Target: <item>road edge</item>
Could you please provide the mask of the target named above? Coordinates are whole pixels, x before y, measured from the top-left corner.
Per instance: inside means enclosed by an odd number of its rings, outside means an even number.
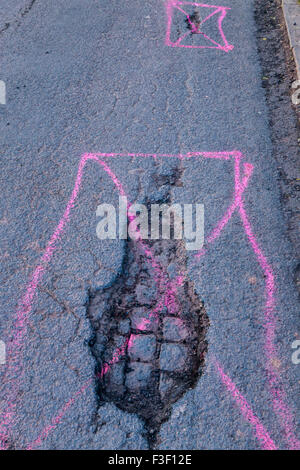
[[[300,2],[297,0],[282,0],[282,8],[288,34],[290,45],[294,56],[298,78],[300,81]]]

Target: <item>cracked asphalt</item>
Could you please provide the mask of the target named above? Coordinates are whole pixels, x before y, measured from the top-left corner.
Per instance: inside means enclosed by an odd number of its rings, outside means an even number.
[[[233,50],[168,47],[165,43],[167,17],[164,0],[103,0],[1,1],[0,40],[1,79],[6,82],[7,104],[0,107],[1,156],[0,233],[1,244],[0,339],[7,344],[7,364],[0,365],[1,385],[1,408],[0,435],[3,448],[79,449],[227,449],[294,448],[298,446],[297,427],[299,420],[299,365],[292,363],[292,342],[299,338],[299,300],[294,277],[297,266],[295,223],[288,224],[289,210],[282,200],[278,146],[274,143],[259,54],[254,0],[222,0],[230,8],[223,22],[224,33]],[[119,193],[111,179],[95,161],[88,161],[84,170],[80,191],[62,235],[37,285],[28,314],[22,349],[15,358],[16,321],[22,298],[71,197],[81,156],[87,153],[117,153],[115,157],[103,157],[126,190],[131,201],[162,200],[170,190],[172,201],[182,204],[204,204],[206,240],[222,218],[234,198],[236,169],[231,160],[190,156],[194,152],[228,152],[241,151],[243,159],[253,171],[242,197],[251,230],[236,210],[205,256],[195,259],[193,251],[186,251],[188,275],[209,319],[207,337],[208,350],[202,375],[172,406],[168,418],[158,429],[155,441],[151,441],[144,418],[120,408],[115,402],[101,399],[95,373],[97,365],[90,346],[95,330],[87,311],[91,294],[115,285],[122,272],[127,244],[119,240],[99,240],[96,235],[97,205],[104,202],[118,206]],[[282,117],[282,127],[291,140],[296,135],[297,119]],[[293,180],[298,156],[293,145],[288,177]],[[290,142],[281,135],[280,150],[289,157]],[[274,282],[272,313],[266,299],[272,278]],[[12,396],[13,410],[6,423],[4,417]],[[180,185],[172,184],[172,175],[180,170]],[[160,154],[187,155],[191,158],[168,158]],[[9,370],[9,360],[16,361],[18,368]],[[156,159],[135,154],[157,154]],[[180,29],[188,28],[183,17]]]

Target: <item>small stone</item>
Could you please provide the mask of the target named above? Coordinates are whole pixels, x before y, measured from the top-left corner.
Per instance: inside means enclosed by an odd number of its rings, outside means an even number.
[[[124,305],[128,305],[132,304],[135,300],[135,298],[133,294],[130,294],[126,295],[123,299],[123,301]]]
[[[131,371],[126,374],[126,378],[125,383],[126,387],[131,390],[139,390],[144,387],[146,388],[150,380],[151,376],[152,368],[150,364],[137,363],[133,362],[130,365]]]
[[[154,357],[155,352],[156,348],[156,339],[154,335],[137,335],[131,334],[128,345],[128,353],[131,360],[136,361],[138,360],[146,362],[151,361]]]
[[[161,370],[170,371],[170,372],[175,371],[179,372],[184,370],[186,365],[187,357],[187,350],[185,346],[177,344],[165,343],[161,346],[160,362],[160,366]]]
[[[106,390],[116,396],[121,397],[123,396],[125,392],[125,388],[123,384],[124,378],[124,372],[125,364],[124,361],[113,364],[108,370],[108,371],[105,376]]]
[[[163,372],[162,371],[160,377],[159,390],[160,394],[163,400],[167,395],[171,395],[170,394],[174,388],[174,384],[175,384],[174,380],[165,373]]]
[[[163,335],[165,340],[168,341],[179,341],[183,340],[187,338],[189,334],[187,329],[184,324],[183,321],[177,318],[170,317],[166,317],[163,321]]]
[[[155,295],[156,291],[155,287],[149,288],[150,287],[142,284],[137,285],[137,286],[135,291],[137,300],[141,305],[152,305],[155,301]]]
[[[116,361],[121,359],[125,356],[127,343],[126,337],[125,339],[124,336],[119,335],[114,337],[114,344],[112,344],[108,347],[105,349],[104,356],[104,361],[109,364]]]
[[[152,313],[154,312],[145,308],[138,308],[133,310],[131,318],[132,326],[132,328],[136,330],[154,332],[157,330],[158,326],[158,313]]]
[[[178,271],[178,266],[174,263],[170,263],[167,269],[167,271],[171,280],[175,279],[176,276]]]
[[[119,332],[124,335],[129,333],[130,329],[130,320],[128,319],[123,319],[125,320],[121,320],[119,324]]]

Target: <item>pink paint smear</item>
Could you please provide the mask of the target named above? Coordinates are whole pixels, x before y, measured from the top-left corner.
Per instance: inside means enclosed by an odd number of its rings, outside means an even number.
[[[236,151],[231,152],[191,152],[187,154],[162,154],[106,153],[86,154],[81,158],[75,183],[71,196],[64,213],[48,244],[42,257],[34,272],[17,309],[13,335],[7,349],[7,367],[4,380],[9,381],[10,386],[6,405],[0,425],[0,435],[3,449],[9,447],[7,443],[15,417],[21,381],[23,374],[23,346],[27,331],[27,322],[31,312],[36,290],[46,270],[54,252],[58,247],[62,237],[81,186],[84,167],[88,161],[94,161],[99,164],[112,180],[120,195],[126,195],[122,185],[114,173],[102,158],[125,157],[151,157],[155,159],[165,157],[183,159],[198,157],[213,159],[223,159],[234,163],[235,185],[233,201],[218,224],[208,237],[202,250],[195,255],[197,259],[206,254],[210,245],[219,237],[236,210],[240,215],[246,235],[265,277],[265,293],[266,299],[264,313],[265,343],[264,350],[267,361],[267,375],[275,414],[277,415],[290,449],[300,449],[300,444],[295,436],[293,418],[292,414],[285,402],[286,398],[279,372],[273,365],[277,357],[277,352],[274,344],[276,321],[274,312],[275,306],[274,292],[275,288],[273,271],[257,242],[244,207],[243,195],[253,171],[253,166],[248,163],[243,163],[243,177],[240,173],[242,154]],[[164,290],[165,294],[145,322],[150,321],[149,317],[156,317],[162,306],[167,306],[175,311],[179,308],[176,302],[176,287],[183,284],[184,279],[181,274],[172,282],[168,280],[162,268],[156,260],[148,246],[138,236],[137,240],[144,254],[153,268],[155,282],[159,288]],[[252,411],[250,406],[216,360],[216,369],[222,382],[240,409],[241,413],[250,424],[262,448],[272,450],[277,448],[262,424]],[[27,449],[32,449],[40,445],[61,421],[68,410],[74,403],[94,382],[93,378],[87,381],[66,403],[34,442],[27,445]],[[111,366],[123,356],[127,348],[132,347],[132,341],[130,337],[121,348],[117,349],[110,363],[104,365],[98,376],[99,380],[109,371]],[[147,323],[141,322],[141,328],[146,327]],[[128,204],[128,213],[130,219],[130,204]]]
[[[219,49],[228,52],[234,48],[234,46],[229,44],[225,36],[222,26],[223,21],[226,16],[228,11],[230,8],[222,6],[208,5],[199,3],[175,0],[170,0],[166,2],[167,23],[165,45],[173,47],[207,49]],[[171,41],[171,35],[174,11],[181,12],[191,29],[180,37],[174,42]],[[216,30],[220,35],[223,42],[221,44],[210,37],[201,31],[201,26],[214,16],[217,16],[217,23]],[[207,13],[207,16],[197,25],[192,21],[191,16],[183,9],[187,6],[192,6],[200,8],[202,13]],[[201,35],[207,41],[207,45],[196,45],[184,44],[184,40],[192,34]]]

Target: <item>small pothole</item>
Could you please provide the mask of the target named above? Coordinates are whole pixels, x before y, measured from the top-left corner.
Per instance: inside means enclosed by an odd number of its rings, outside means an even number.
[[[200,27],[202,19],[201,18],[200,13],[198,10],[194,10],[193,14],[189,15],[189,16],[185,21],[187,25],[187,28],[192,31],[193,34],[196,34],[200,32]]]

